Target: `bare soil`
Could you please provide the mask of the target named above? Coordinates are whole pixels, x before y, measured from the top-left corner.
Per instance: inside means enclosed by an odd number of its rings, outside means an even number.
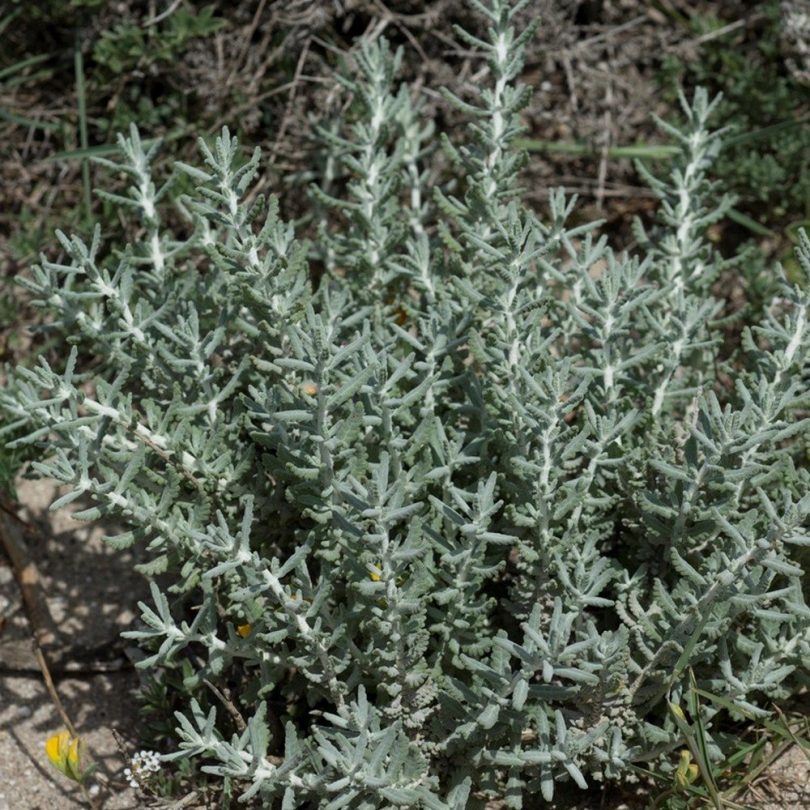
[[[54,674],[55,685],[67,713],[86,744],[89,755],[99,765],[100,806],[107,810],[144,807],[142,800],[125,782],[122,772],[127,763],[111,731],[116,730],[129,747],[126,757],[138,750],[138,711],[132,693],[138,681],[118,635],[134,621],[137,601],[145,590],[143,578],[133,571],[133,556],[113,551],[104,545],[100,528],[87,526],[72,519],[67,510],[52,514],[46,511],[58,492],[51,484],[41,481],[19,481],[18,496],[24,507],[20,515],[35,529],[25,533],[28,550],[37,567],[48,609],[58,629],[57,647],[66,650],[65,667],[75,670],[63,675]],[[32,631],[10,561],[0,555],[0,810],[49,810],[87,806],[77,786],[59,773],[47,760],[44,750],[44,740],[64,727],[32,654]],[[124,665],[107,672],[92,671],[107,663],[114,668],[123,655]],[[99,662],[82,660],[83,651],[95,650]]]

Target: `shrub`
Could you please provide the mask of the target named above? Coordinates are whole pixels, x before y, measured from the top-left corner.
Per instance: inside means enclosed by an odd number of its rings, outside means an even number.
[[[472,2],[491,24],[487,42],[458,32],[487,59],[489,82],[473,100],[453,100],[471,119],[466,145],[442,144],[455,178],[444,178],[410,90],[395,84],[397,58],[383,40],[362,42],[353,74],[343,77],[355,103],[322,132],[327,156],[313,200],[324,225],[313,245],[298,240],[276,204],[251,193],[260,155],[244,160],[226,129],[211,148],[201,139],[202,166],[177,165],[199,188],[176,202],[186,226],[164,210],[173,178],[158,188],[136,128],[120,140],[123,163],[105,163],[131,180],[127,194],[101,193],[133,215],[132,242],[123,249],[58,233],[65,260],[43,262],[24,283],[72,345],[65,368],[21,369],[2,401],[14,428],[51,454],[32,468],[69,488],[52,506],[90,498],[77,519],[111,519],[127,527],[108,541],[120,549],[138,541],[151,551],[152,605],[142,604],[142,669],[183,673],[166,680],[182,693],[173,758],[198,758],[206,771],[266,806],[465,808],[499,796],[515,809],[533,794],[551,800],[556,782],[619,778],[632,762],[667,758],[682,739],[676,720],[688,676],[741,709],[762,717],[765,703],[799,688],[810,655],[808,616],[797,553],[810,507],[803,441],[807,427],[808,291],[786,283],[763,323],[746,329],[740,349],[723,357],[713,284],[723,264],[702,234],[728,208],[705,175],[722,139],[706,127],[714,106],[700,90],[685,108],[685,130],[662,124],[682,147],[669,178],[648,178],[661,199],[660,224],[648,234],[638,227],[640,257],[613,254],[595,224],[567,226],[574,202],[555,192],[547,224],[520,203],[520,154],[511,147],[527,92],[515,83],[530,30],[516,36],[509,4]],[[718,756],[723,740],[712,736],[713,707],[702,707],[710,755]],[[810,242],[803,236],[798,257],[810,278]]]
[[[684,60],[671,56],[665,58],[659,81],[664,97],[673,103],[679,86],[699,85],[724,94],[715,117],[719,124],[727,124],[738,130],[727,138],[727,144],[715,167],[716,176],[740,197],[739,205],[761,223],[778,231],[792,221],[805,222],[810,214],[810,171],[805,156],[810,145],[810,129],[807,125],[807,90],[790,70],[790,49],[785,40],[783,13],[787,13],[788,4],[768,0],[758,5],[757,13],[747,27],[722,36],[713,36],[730,22],[712,15],[696,15],[692,22],[693,34],[709,38],[700,48],[699,58]],[[737,20],[739,7],[734,4],[732,19]]]

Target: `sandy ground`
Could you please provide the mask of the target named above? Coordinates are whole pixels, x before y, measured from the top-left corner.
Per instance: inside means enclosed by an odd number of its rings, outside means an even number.
[[[771,768],[761,779],[755,780],[746,797],[746,801],[759,810],[808,810],[810,806],[810,762],[807,755],[800,750],[798,746],[792,746]]]
[[[57,624],[61,640],[69,646],[80,638],[85,646],[117,642],[118,636],[134,619],[133,609],[144,590],[143,578],[132,570],[132,556],[113,551],[102,544],[100,531],[72,520],[66,511],[48,515],[47,507],[54,497],[54,486],[44,482],[22,481],[17,492],[26,509],[23,517],[44,530],[29,541],[31,554],[41,573],[50,611]],[[0,672],[0,810],[58,810],[86,806],[76,785],[60,774],[46,759],[43,746],[47,737],[64,728],[40,675],[35,672]],[[99,806],[107,810],[143,807],[143,802],[124,780],[122,771],[126,764],[110,729],[115,729],[130,746],[128,756],[138,750],[136,731],[137,707],[131,693],[138,679],[131,668],[114,672],[56,677],[56,686],[68,714],[84,740],[107,785],[99,797]],[[10,645],[19,645],[31,636],[15,578],[7,560],[0,555],[0,617],[5,620],[0,627],[0,668],[11,660]]]

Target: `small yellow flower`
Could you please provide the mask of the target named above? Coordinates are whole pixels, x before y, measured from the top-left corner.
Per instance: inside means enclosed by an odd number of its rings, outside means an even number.
[[[45,750],[49,760],[59,771],[74,781],[81,782],[83,778],[83,774],[80,763],[82,740],[78,737],[72,737],[66,729],[49,737],[45,744]]]
[[[369,571],[368,577],[374,582],[379,582],[382,580],[381,573],[377,573],[381,569],[376,566],[374,571]],[[396,579],[397,586],[401,586],[405,581],[405,576],[398,576]]]
[[[681,750],[679,766],[676,771],[674,779],[676,785],[679,789],[684,790],[697,779],[699,772],[699,768],[697,764],[691,763],[691,755],[688,749]]]
[[[248,637],[252,631],[252,627],[251,624],[242,624],[237,626],[237,633],[243,638]]]

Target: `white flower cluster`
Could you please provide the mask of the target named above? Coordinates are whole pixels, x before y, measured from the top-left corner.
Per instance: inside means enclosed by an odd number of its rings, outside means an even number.
[[[124,775],[129,784],[133,788],[139,788],[143,779],[148,778],[149,774],[160,771],[160,755],[153,751],[141,750],[132,757],[130,763],[130,767],[124,768]]]

